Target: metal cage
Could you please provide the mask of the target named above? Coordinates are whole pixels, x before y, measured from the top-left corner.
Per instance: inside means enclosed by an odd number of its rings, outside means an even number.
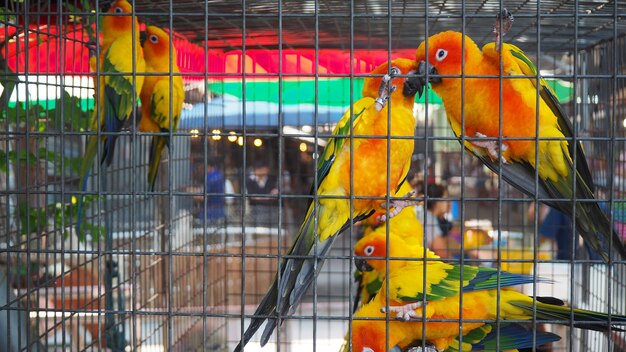
[[[398,1],[393,0],[163,1],[131,1],[139,24],[132,32],[154,25],[166,29],[178,54],[179,73],[167,72],[168,77],[183,76],[186,97],[177,131],[168,132],[169,146],[163,156],[154,192],[146,187],[151,135],[137,131],[141,108],[139,101],[119,135],[114,161],[109,167],[94,162],[86,190],[80,188],[79,167],[89,135],[99,135],[89,121],[100,108],[94,100],[98,80],[108,74],[89,62],[101,53],[102,20],[112,1],[29,2],[9,0],[0,12],[0,319],[0,351],[104,350],[115,351],[231,351],[240,339],[299,228],[311,199],[317,199],[310,186],[317,180],[316,163],[341,116],[360,95],[363,80],[375,66],[396,57],[413,57],[420,42],[432,34],[454,29],[470,36],[480,45],[492,41],[494,16],[506,7],[516,18],[505,40],[525,50],[554,89],[574,125],[577,140],[582,141],[600,201],[626,241],[626,3],[622,1]],[[571,246],[571,260],[554,259],[552,247],[540,244],[540,215],[527,216],[527,208],[535,203],[463,151],[449,127],[442,104],[432,91],[413,108],[418,121],[409,181],[424,185],[435,182],[447,185],[447,196],[417,195],[426,205],[439,201],[451,202],[448,214],[459,231],[457,260],[466,265],[481,265],[549,278],[551,282],[524,286],[523,293],[535,296],[554,296],[576,307],[626,315],[626,267],[623,261],[607,265],[587,254],[583,246]],[[351,332],[355,296],[353,248],[362,231],[357,223],[340,235],[302,304],[282,325],[264,350],[297,351],[337,351]],[[626,351],[626,333],[614,330],[609,334],[579,330],[573,324],[553,330],[563,338],[551,346],[553,351]],[[85,196],[85,230],[77,233],[78,198]],[[256,171],[270,173],[258,192],[249,187]],[[471,230],[486,234],[491,245],[467,237]],[[208,190],[214,171],[219,173],[219,188]],[[256,335],[245,351],[260,350]],[[144,73],[128,72],[133,82]]]

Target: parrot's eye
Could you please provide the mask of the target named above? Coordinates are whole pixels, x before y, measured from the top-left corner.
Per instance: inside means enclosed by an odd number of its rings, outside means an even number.
[[[441,61],[445,59],[448,53],[448,51],[444,49],[438,49],[435,55],[437,61]]]
[[[157,35],[150,35],[149,38],[150,42],[155,43],[155,44],[158,43],[158,39]]]
[[[123,9],[120,7],[115,7],[114,9],[114,13],[123,13]]]
[[[374,248],[375,250],[374,246],[371,245],[364,248],[364,253],[365,255],[370,256],[374,253]]]
[[[390,75],[393,77],[394,76],[400,75],[401,74],[400,70],[396,67],[392,67],[390,71]]]

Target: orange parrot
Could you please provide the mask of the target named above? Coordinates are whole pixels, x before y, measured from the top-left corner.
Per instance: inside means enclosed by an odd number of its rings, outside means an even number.
[[[251,322],[235,350],[240,351],[260,327],[267,318],[268,322],[261,337],[261,345],[265,345],[278,324],[278,319],[292,314],[296,308],[322,266],[324,259],[337,236],[354,222],[367,218],[377,210],[389,189],[394,193],[403,182],[409,169],[414,143],[412,139],[393,137],[412,137],[416,126],[416,119],[413,113],[415,91],[413,86],[406,84],[408,75],[412,75],[417,68],[416,62],[408,59],[395,59],[390,64],[384,63],[371,72],[374,76],[365,79],[362,93],[363,97],[355,102],[338,123],[317,165],[318,183],[311,187],[318,197],[310,203],[308,212],[289,252],[282,261],[274,282],[258,307]],[[360,197],[380,197],[374,199]],[[307,259],[297,258],[306,255]]]
[[[381,218],[388,217],[383,212],[374,214],[365,221],[363,238],[374,232],[386,234],[388,226],[390,232],[402,237],[405,236],[411,236],[413,242],[422,243],[423,239],[423,226],[417,217],[417,213],[414,206],[407,206],[402,209],[394,216],[381,223]],[[359,290],[355,299],[354,312],[361,304],[369,302],[373,298],[380,288],[384,277],[379,273],[375,271],[362,271],[357,269],[355,273],[359,286]],[[397,197],[407,197],[414,193],[411,185],[407,182],[404,182],[396,194]],[[406,201],[409,202],[414,203],[414,201]]]
[[[575,327],[604,331],[609,331],[608,314],[567,307],[558,299],[546,297],[532,298],[511,289],[511,286],[546,281],[531,275],[513,274],[490,268],[446,263],[438,260],[438,256],[413,241],[411,237],[402,237],[392,234],[387,238],[385,234],[373,233],[357,242],[354,253],[376,272],[383,274],[387,271],[386,282],[373,300],[361,307],[354,316],[352,327],[352,341],[353,351],[369,352],[400,351],[418,341],[424,340],[441,352],[453,345],[460,332],[464,335],[484,326],[486,322],[499,320],[532,320],[534,314],[538,321],[557,321],[568,326],[573,315]],[[614,330],[621,330],[614,326],[626,324],[626,316],[612,313],[610,327]],[[392,320],[385,321],[387,309]],[[389,325],[387,335],[385,323]]]
[[[102,20],[102,41],[100,53],[100,70],[102,74],[96,87],[96,106],[90,128],[94,131],[100,130],[102,134],[89,136],[79,171],[81,191],[86,191],[88,175],[93,165],[93,162],[100,149],[101,153],[100,163],[106,166],[110,165],[113,159],[116,142],[118,135],[126,121],[130,119],[136,102],[143,85],[144,75],[138,75],[134,77],[130,73],[145,72],[145,63],[139,39],[139,25],[137,19],[132,12],[132,6],[125,0],[116,0]],[[83,197],[79,196],[77,226],[77,232],[81,235]]]
[[[420,74],[428,74],[428,83],[424,77],[417,78],[420,94],[426,84],[430,83],[434,91],[442,99],[451,128],[459,139],[464,138],[464,146],[467,151],[481,160],[485,165],[523,193],[540,200],[575,219],[576,228],[587,244],[607,262],[617,256],[610,254],[610,246],[622,259],[626,259],[626,250],[607,216],[601,209],[595,199],[593,182],[581,143],[573,140],[574,134],[571,122],[552,90],[542,78],[537,79],[538,72],[531,60],[516,46],[504,43],[497,49],[495,43],[488,43],[480,50],[471,38],[460,33],[450,31],[433,35],[421,44],[416,53],[416,59],[420,64]],[[502,65],[503,77],[500,77],[500,61]],[[471,77],[461,78],[462,68],[464,74]],[[573,208],[573,198],[578,200]],[[491,77],[472,77],[482,75]]]
[[[170,61],[172,66],[171,72],[175,74],[180,72],[176,61],[176,49],[172,46],[170,58],[170,36],[163,30],[154,26],[147,26],[146,31],[146,39],[143,43],[144,54],[148,73],[160,73],[164,75],[147,75],[140,95],[142,104],[142,113],[139,125],[139,132],[167,133],[168,135],[158,136],[153,136],[150,145],[150,152],[148,182],[150,191],[154,191],[155,183],[163,149],[167,145],[169,149],[169,132],[177,130],[184,99],[183,81],[181,75],[172,75],[172,81],[170,86]]]

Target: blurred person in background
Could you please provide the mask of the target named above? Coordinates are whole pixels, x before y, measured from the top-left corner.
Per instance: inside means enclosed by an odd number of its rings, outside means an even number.
[[[194,215],[197,223],[203,223],[206,219],[206,225],[211,226],[224,226],[226,217],[225,204],[226,180],[223,173],[220,169],[220,160],[214,156],[207,159],[206,170],[206,176],[203,189],[199,187],[193,187],[188,190],[195,192],[203,192],[203,195],[194,195],[193,199],[196,205],[193,209],[197,209]],[[204,172],[200,169],[199,174],[204,178]],[[202,170],[203,159],[198,162]]]
[[[278,195],[277,183],[276,179],[270,175],[270,169],[268,165],[261,163],[256,163],[251,172],[246,179],[245,187],[248,195],[249,215],[249,225],[256,227],[263,227],[267,228],[278,227],[277,221],[278,221],[277,211],[278,199],[271,196]]]
[[[572,247],[574,242],[574,253],[578,252],[578,241],[573,240],[579,238],[575,232],[573,235],[572,221],[567,215],[545,204],[540,204],[537,216],[539,237],[539,243],[540,247],[549,246],[550,250],[553,254],[553,259],[564,260],[568,260],[572,259]],[[534,222],[535,213],[538,206],[534,201],[529,207],[527,214],[529,221]]]
[[[450,235],[453,228],[453,224],[447,217],[451,209],[451,202],[439,199],[448,197],[448,193],[445,187],[439,184],[434,183],[428,185],[425,190],[421,189],[417,192],[421,196],[426,196],[426,212],[423,205],[418,206],[417,210],[418,218],[422,223],[424,227],[424,236],[427,247],[442,258],[452,258],[457,257],[460,253],[460,247],[458,242]]]

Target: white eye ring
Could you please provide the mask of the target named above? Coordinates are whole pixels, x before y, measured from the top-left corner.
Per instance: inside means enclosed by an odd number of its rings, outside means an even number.
[[[115,7],[114,12],[117,13],[123,13],[123,9],[120,7]]]
[[[154,35],[150,35],[149,38],[150,42],[155,43],[155,44],[158,43],[158,36],[153,34]]]
[[[438,49],[435,55],[436,60],[438,61],[442,61],[447,57],[448,51],[444,49]]]
[[[374,249],[375,249],[373,245],[369,245],[364,248],[364,254],[368,256],[370,256],[374,253]]]
[[[401,74],[401,73],[400,69],[396,67],[392,67],[390,71],[391,76],[393,77]]]

